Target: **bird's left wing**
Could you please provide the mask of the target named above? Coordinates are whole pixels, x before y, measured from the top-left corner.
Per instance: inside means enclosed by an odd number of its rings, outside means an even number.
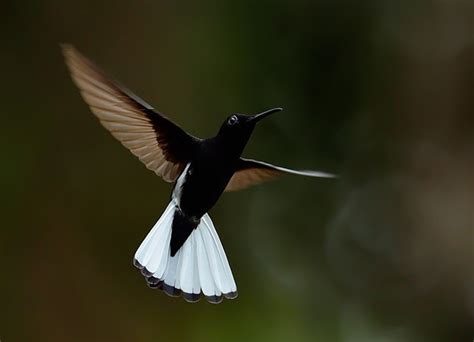
[[[227,185],[225,191],[234,191],[241,190],[256,184],[274,179],[282,175],[287,174],[299,175],[312,177],[331,178],[336,177],[335,175],[328,173],[318,171],[300,170],[294,170],[274,165],[264,162],[255,160],[240,158],[237,169]]]
[[[107,77],[106,74],[71,45],[63,45],[62,50],[73,80],[78,87],[84,100],[106,129],[127,148],[145,164],[147,168],[151,170],[168,182],[173,182],[185,167],[198,143],[198,139],[190,135],[163,115],[157,112],[149,105],[116,82]]]

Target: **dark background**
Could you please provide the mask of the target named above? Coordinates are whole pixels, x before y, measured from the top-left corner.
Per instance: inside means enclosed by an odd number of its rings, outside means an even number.
[[[0,284],[0,340],[6,341],[465,341],[474,339],[474,26],[474,2],[469,0],[405,1],[378,0],[258,1],[17,1],[3,0],[0,13],[1,113],[0,143],[2,200],[0,242],[2,278]],[[225,117],[234,112],[249,114],[280,105],[286,110],[258,126],[244,155],[298,168],[311,168],[340,173],[338,181],[292,177],[222,197],[211,213],[233,269],[240,297],[215,306],[202,301],[194,305],[149,289],[131,263],[135,250],[165,208],[171,188],[132,156],[98,124],[71,81],[59,50],[59,43],[71,43],[132,90],[195,135],[205,137],[214,134]]]

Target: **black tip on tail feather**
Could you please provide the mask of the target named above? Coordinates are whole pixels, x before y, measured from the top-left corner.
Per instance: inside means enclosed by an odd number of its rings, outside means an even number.
[[[223,297],[222,295],[218,296],[214,295],[216,296],[205,296],[206,299],[209,303],[214,304],[218,304],[222,302],[223,301]]]
[[[139,270],[143,269],[143,266],[135,259],[133,259],[133,265],[139,269],[141,269]]]
[[[155,289],[163,289],[163,284],[164,282],[158,278],[152,276],[150,277],[145,277],[147,283],[150,288]]]
[[[176,288],[173,286],[169,285],[165,283],[163,283],[163,291],[168,295],[172,297],[178,297],[180,296],[182,292],[181,290]]]
[[[226,293],[219,296],[207,296],[201,293],[196,294],[192,293],[188,293],[167,284],[162,280],[153,276],[151,271],[149,271],[143,266],[135,259],[133,261],[133,265],[139,269],[144,276],[147,283],[150,288],[162,290],[163,292],[172,297],[177,297],[182,296],[187,302],[194,303],[198,302],[202,298],[200,297],[205,297],[208,302],[212,304],[218,304],[222,302],[224,298],[229,299],[235,299],[238,295],[238,291]]]
[[[190,293],[182,292],[182,296],[186,301],[191,303],[195,303],[199,301],[201,297],[201,295],[200,293],[196,294]]]
[[[145,277],[147,278],[152,276],[153,274],[153,273],[149,271],[144,267],[141,270],[141,274]]]

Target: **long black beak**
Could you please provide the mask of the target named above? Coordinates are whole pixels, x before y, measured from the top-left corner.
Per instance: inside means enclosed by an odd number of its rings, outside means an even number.
[[[255,115],[251,117],[250,121],[255,123],[272,114],[277,112],[282,111],[282,108],[275,108],[271,109]]]

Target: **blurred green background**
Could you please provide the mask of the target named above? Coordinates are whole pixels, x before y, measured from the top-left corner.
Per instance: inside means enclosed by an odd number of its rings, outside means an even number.
[[[115,1],[5,0],[0,13],[2,121],[0,132],[2,200],[0,311],[0,341],[472,341],[474,334],[474,4],[472,0],[401,1],[379,0],[257,1]],[[298,168],[311,168],[340,173],[338,181],[289,177],[237,193],[225,194],[211,213],[233,269],[240,297],[215,306],[202,301],[194,305],[149,289],[131,262],[133,253],[166,206],[171,188],[148,170],[102,128],[81,99],[66,70],[58,44],[69,42],[132,90],[195,135],[205,137],[213,135],[226,115],[236,112],[249,114],[280,105],[286,110],[258,126],[244,155]]]

